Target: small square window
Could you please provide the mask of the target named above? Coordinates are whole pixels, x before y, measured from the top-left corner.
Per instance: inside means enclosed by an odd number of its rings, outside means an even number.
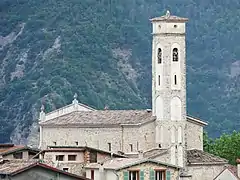
[[[64,159],[64,155],[56,155],[56,161],[63,161]]]
[[[68,161],[76,161],[76,155],[68,155]]]
[[[16,159],[22,159],[23,157],[23,153],[21,152],[17,152],[13,154],[13,157]]]

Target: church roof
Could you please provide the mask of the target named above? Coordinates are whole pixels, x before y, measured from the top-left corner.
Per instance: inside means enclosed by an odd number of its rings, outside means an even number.
[[[76,111],[66,114],[44,121],[40,122],[40,125],[45,126],[78,126],[95,126],[116,125],[141,125],[155,120],[157,118],[154,116],[152,116],[152,111],[148,109],[146,110],[106,110],[84,111]],[[190,117],[192,116],[187,116],[187,121],[203,126],[207,125],[208,124],[196,118]]]
[[[215,164],[227,164],[228,162],[227,160],[211,154],[203,151],[202,150],[192,149],[193,150],[188,150],[187,153],[187,158],[189,165],[195,165],[204,164],[208,165]]]
[[[40,121],[40,125],[47,125],[49,126],[54,125],[74,126],[78,125],[82,125],[86,126],[87,125],[91,126],[108,125],[140,125],[147,122],[156,120],[154,116],[153,118],[151,111],[145,110],[99,110],[95,111],[82,111],[74,112],[45,121],[41,122]]]

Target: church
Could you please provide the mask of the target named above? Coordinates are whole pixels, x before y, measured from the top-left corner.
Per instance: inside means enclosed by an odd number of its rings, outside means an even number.
[[[98,110],[81,103],[77,100],[76,94],[71,104],[46,114],[42,107],[39,120],[40,132],[39,149],[47,149],[49,146],[70,147],[86,146],[130,157],[139,157],[143,154],[151,154],[151,158],[140,162],[156,163],[156,161],[169,164],[169,166],[178,167],[179,175],[176,179],[187,180],[208,180],[213,179],[221,173],[225,168],[229,166],[226,160],[207,153],[203,151],[203,129],[208,123],[186,114],[186,44],[185,40],[186,36],[186,24],[189,19],[171,15],[168,10],[165,15],[151,19],[152,27],[152,109],[134,110],[109,110],[111,109]]]

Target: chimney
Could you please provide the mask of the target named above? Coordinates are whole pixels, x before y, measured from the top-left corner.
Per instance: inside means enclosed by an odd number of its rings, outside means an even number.
[[[240,159],[238,159],[236,160],[237,166],[237,175],[239,179],[240,177]]]

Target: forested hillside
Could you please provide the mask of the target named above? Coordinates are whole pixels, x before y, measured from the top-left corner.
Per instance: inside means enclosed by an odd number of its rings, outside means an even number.
[[[78,93],[78,100],[101,110],[106,104],[112,109],[138,109],[151,107],[151,24],[148,20],[152,17],[164,15],[167,9],[173,14],[190,18],[187,27],[187,69],[188,113],[210,122],[207,131],[212,138],[218,136],[222,133],[240,129],[240,107],[240,88],[239,84],[240,68],[240,1],[236,0],[180,0],[91,0],[0,0],[0,7],[0,143],[11,141],[18,143],[28,143],[37,131],[36,124],[41,102],[45,105],[47,111],[60,107],[71,102],[74,92]]]

